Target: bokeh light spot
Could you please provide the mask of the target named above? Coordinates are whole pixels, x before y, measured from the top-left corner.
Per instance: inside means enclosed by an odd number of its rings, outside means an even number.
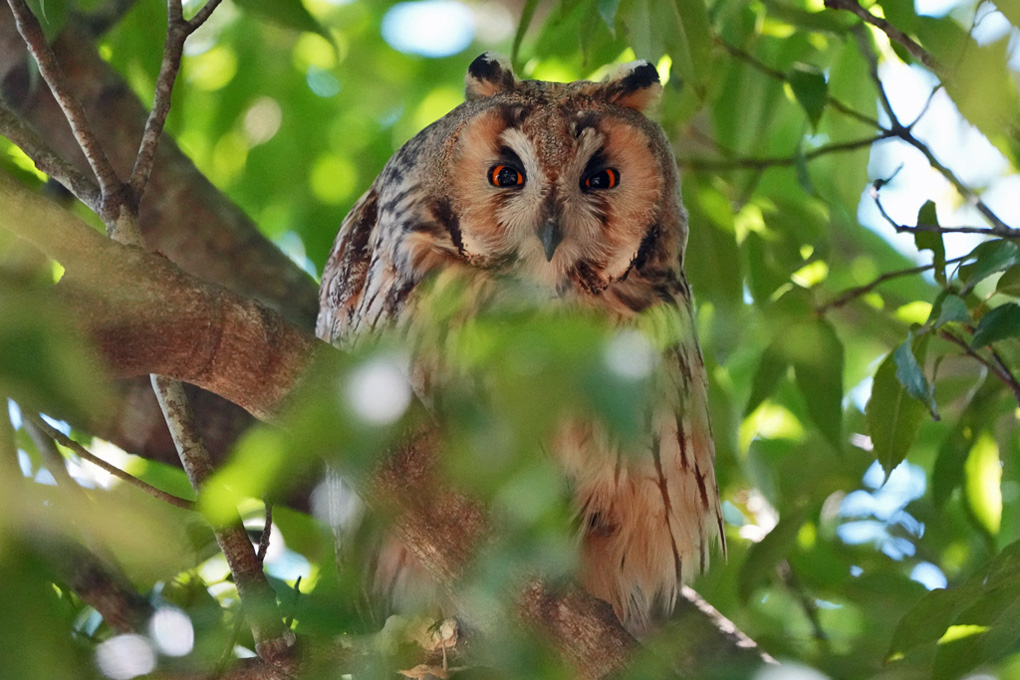
[[[381,29],[384,40],[392,47],[401,52],[431,57],[444,57],[459,53],[470,45],[475,36],[475,21],[471,10],[463,4],[450,0],[422,0],[417,2],[402,2],[395,5],[384,16]]]
[[[96,662],[101,672],[113,680],[127,680],[150,673],[156,668],[156,655],[149,642],[142,636],[129,634],[116,636],[100,644],[96,650]]]
[[[190,618],[182,611],[173,607],[162,607],[156,611],[149,623],[150,636],[162,653],[168,656],[178,657],[187,655],[192,651],[194,644],[194,630]]]
[[[644,333],[636,330],[627,330],[619,333],[609,340],[603,354],[603,359],[607,367],[614,373],[620,377],[629,380],[639,380],[649,375],[654,368],[656,356],[653,347]]]
[[[391,424],[398,420],[410,405],[412,394],[400,362],[393,356],[372,358],[360,366],[348,377],[345,393],[348,406],[359,419],[370,425],[383,426]]]

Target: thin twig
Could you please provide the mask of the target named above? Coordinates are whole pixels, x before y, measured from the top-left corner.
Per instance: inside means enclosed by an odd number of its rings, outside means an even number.
[[[32,414],[24,414],[25,419],[41,430],[45,435],[64,446],[70,449],[81,458],[99,467],[110,474],[132,485],[161,500],[177,507],[190,510],[194,509],[194,503],[163,491],[137,478],[96,456],[72,439],[50,425],[40,416]]]
[[[1003,366],[1001,367],[983,357],[977,352],[963,339],[943,328],[939,330],[939,335],[950,342],[958,346],[963,350],[965,354],[975,359],[994,375],[1000,379],[1012,392],[1016,401],[1020,406],[1020,384],[1012,373]]]
[[[247,614],[259,657],[272,665],[286,666],[293,662],[291,651],[293,636],[283,625],[277,611],[275,593],[269,585],[248,535],[238,516],[235,521],[224,527],[213,527],[216,540],[228,563],[243,609]],[[214,470],[211,458],[199,434],[190,405],[181,383],[169,378],[152,375],[152,384],[184,469],[195,490],[199,491]]]
[[[816,313],[822,315],[831,309],[841,307],[855,299],[870,292],[887,281],[906,276],[922,273],[934,268],[935,264],[929,264],[885,273],[867,284],[847,290],[829,302],[817,308]],[[962,256],[945,261],[947,265],[965,260],[969,256]]]
[[[1010,369],[999,353],[993,347],[989,346],[988,349],[994,361],[1001,371],[1001,376],[1013,392],[1015,398],[1020,406],[1020,383]]]
[[[78,500],[86,500],[85,490],[71,476],[67,469],[66,460],[57,447],[55,441],[30,418],[24,418],[22,425],[23,429],[28,433],[40,455],[44,467],[49,471],[57,485],[65,491],[65,493],[75,495]]]
[[[882,217],[892,226],[897,233],[905,233],[928,232],[945,234],[952,233],[970,233],[1014,239],[1020,238],[1020,229],[1013,228],[1003,224],[990,227],[959,226],[945,226],[928,224],[904,225],[898,223],[888,214],[881,202],[878,189],[873,187],[870,192]]]
[[[0,133],[26,153],[32,160],[37,168],[66,187],[76,198],[98,214],[102,207],[100,191],[94,181],[54,152],[44,140],[31,129],[22,123],[21,119],[2,102],[0,102]]]
[[[788,75],[770,66],[759,60],[751,54],[727,42],[717,35],[714,40],[736,58],[741,60],[763,73],[775,79],[785,83],[789,83]],[[880,128],[879,123],[876,119],[857,111],[831,95],[826,95],[826,105],[848,116],[875,128]]]
[[[173,88],[179,72],[185,40],[206,21],[221,0],[209,0],[190,21],[183,19],[181,0],[168,0],[168,25],[160,71],[156,82],[153,105],[146,123],[129,182],[134,203],[132,207],[135,212],[149,180],[154,162],[157,148],[170,110]]]
[[[257,552],[257,558],[260,564],[264,562],[269,546],[272,529],[272,504],[265,501],[265,514],[264,527],[260,539]]]
[[[890,131],[893,136],[909,144],[922,153],[931,166],[946,178],[954,187],[960,195],[973,205],[997,229],[1007,231],[1012,229],[996,215],[981,199],[975,192],[968,187],[947,167],[940,162],[926,145],[914,136],[911,127],[916,124],[916,120],[909,126],[904,126],[897,117],[887,96],[884,85],[878,73],[878,58],[863,34],[859,30],[856,34],[862,53],[868,61],[870,74],[878,90],[883,107],[890,119]]]
[[[102,196],[102,206],[100,214],[106,222],[116,218],[117,201],[121,200],[121,182],[94,133],[83,108],[68,86],[61,67],[47,41],[39,22],[23,0],[8,0],[19,32],[36,61],[40,72],[69,123],[76,139],[98,181]]]
[[[807,152],[801,156],[765,158],[736,158],[728,160],[719,160],[692,158],[677,158],[678,167],[696,170],[724,170],[743,169],[762,170],[774,167],[786,167],[795,165],[800,158],[810,161],[827,154],[852,151],[867,147],[875,143],[896,136],[891,132],[885,131],[880,134],[868,138],[824,145]]]
[[[825,0],[824,6],[831,9],[848,11],[856,15],[865,22],[874,26],[886,34],[893,41],[901,45],[916,59],[932,71],[944,79],[945,70],[935,57],[902,31],[883,18],[875,16],[862,7],[856,0]]]

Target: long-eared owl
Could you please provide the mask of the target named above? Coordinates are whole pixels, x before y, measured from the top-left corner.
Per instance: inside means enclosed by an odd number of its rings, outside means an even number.
[[[470,64],[466,78],[466,101],[404,144],[344,220],[323,273],[317,334],[342,347],[377,328],[406,326],[425,278],[452,267],[489,281],[497,271],[546,291],[552,303],[594,310],[621,325],[652,306],[669,305],[685,329],[663,353],[661,386],[637,451],[627,451],[582,423],[568,423],[549,446],[569,481],[581,526],[580,582],[592,594],[610,603],[623,621],[639,629],[652,613],[670,610],[682,583],[705,569],[712,543],[723,538],[703,362],[695,334],[691,295],[682,264],[688,229],[676,164],[663,130],[642,113],[656,102],[662,89],[654,66],[642,60],[625,65],[601,82],[519,81],[505,58],[487,52]]]

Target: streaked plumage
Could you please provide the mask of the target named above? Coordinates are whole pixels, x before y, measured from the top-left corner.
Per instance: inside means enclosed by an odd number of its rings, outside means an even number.
[[[684,329],[675,345],[665,351],[659,394],[647,435],[635,451],[623,451],[590,422],[565,422],[551,447],[574,488],[583,534],[581,583],[593,594],[610,602],[621,619],[639,628],[651,613],[670,608],[683,582],[705,569],[714,537],[721,536],[721,515],[714,471],[714,452],[707,410],[706,376],[695,334],[690,291],[681,264],[688,231],[675,162],[662,129],[641,112],[656,101],[661,89],[656,71],[647,61],[628,64],[601,83],[518,81],[504,58],[485,53],[468,67],[466,102],[418,134],[396,153],[344,221],[323,273],[317,333],[343,347],[372,330],[411,322],[418,285],[430,275],[453,266],[465,275],[494,282],[507,275],[539,288],[558,303],[602,311],[619,325],[656,304],[674,307]]]

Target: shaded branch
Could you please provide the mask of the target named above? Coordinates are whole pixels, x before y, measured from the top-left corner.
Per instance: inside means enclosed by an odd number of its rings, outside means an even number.
[[[696,170],[727,170],[740,169],[763,170],[774,167],[786,167],[795,165],[801,157],[797,156],[787,157],[761,158],[738,158],[727,160],[718,160],[691,158],[677,158],[678,167]],[[811,150],[803,154],[803,159],[810,161],[827,154],[852,151],[867,147],[877,142],[895,136],[891,131],[885,131],[875,136],[862,139],[824,145]]]
[[[292,652],[294,636],[283,624],[277,610],[275,594],[268,582],[256,553],[239,517],[227,526],[213,528],[216,540],[227,561],[243,607],[249,621],[259,657],[272,666],[286,670],[295,663]],[[195,491],[199,492],[214,470],[211,459],[200,439],[188,399],[178,381],[164,377],[152,375],[153,387],[178,450],[182,465]]]
[[[906,225],[899,224],[888,214],[881,203],[878,189],[873,187],[870,192],[882,217],[892,226],[897,233],[905,233],[928,232],[945,234],[950,233],[972,233],[1011,239],[1020,238],[1020,230],[1001,223],[988,227],[959,226],[949,227],[928,224]]]
[[[787,74],[766,64],[747,52],[727,42],[719,36],[713,36],[713,40],[720,45],[734,57],[748,64],[760,72],[784,83],[789,83],[789,78]],[[857,111],[831,95],[826,94],[826,105],[843,114],[876,129],[880,128],[878,120]]]
[[[0,100],[0,133],[24,151],[34,162],[37,168],[62,184],[79,200],[95,212],[101,210],[101,195],[95,182],[54,152],[44,140],[22,122],[4,103]]]
[[[14,16],[18,30],[39,67],[39,71],[67,119],[78,143],[98,181],[104,203],[98,213],[108,222],[115,217],[105,202],[118,195],[121,185],[117,174],[94,134],[83,107],[68,87],[58,60],[47,42],[39,22],[23,0],[7,0]]]
[[[208,0],[192,20],[184,20],[182,13],[181,0],[168,0],[168,24],[161,65],[155,88],[153,105],[147,119],[129,181],[134,201],[133,211],[137,213],[137,205],[145,191],[155,159],[157,149],[171,105],[172,92],[180,67],[185,40],[206,21],[219,4],[221,0]]]
[[[91,453],[81,445],[63,433],[49,425],[45,420],[35,414],[25,414],[25,419],[52,440],[74,451],[76,455],[116,477],[156,498],[176,507],[193,511],[194,507],[193,502],[163,491],[124,471]]]
[[[65,276],[57,287],[70,307],[78,312],[77,325],[95,344],[108,369],[119,378],[155,372],[181,379],[219,394],[263,420],[277,420],[294,385],[323,351],[334,351],[310,334],[287,323],[281,316],[251,300],[194,279],[161,256],[110,241],[60,207],[34,193],[6,175],[0,173],[0,195],[6,210],[0,216],[0,226],[18,235],[66,268]]]
[[[1003,365],[997,365],[979,354],[963,339],[945,329],[939,329],[939,336],[961,348],[966,354],[980,363],[1008,387],[1012,392],[1016,401],[1020,406],[1020,383],[1012,373]]]
[[[932,71],[941,77],[945,76],[945,69],[935,58],[920,45],[902,31],[883,18],[874,15],[864,8],[855,0],[825,0],[824,5],[830,9],[847,11],[853,13],[865,22],[877,28],[887,35],[889,39],[901,45],[916,59]]]
[[[882,275],[867,284],[847,290],[832,300],[816,308],[816,313],[820,315],[825,313],[831,309],[841,307],[855,299],[870,292],[882,284],[890,280],[921,273],[934,269],[934,263],[890,272]],[[962,256],[945,261],[950,264],[962,261],[969,256]]]

